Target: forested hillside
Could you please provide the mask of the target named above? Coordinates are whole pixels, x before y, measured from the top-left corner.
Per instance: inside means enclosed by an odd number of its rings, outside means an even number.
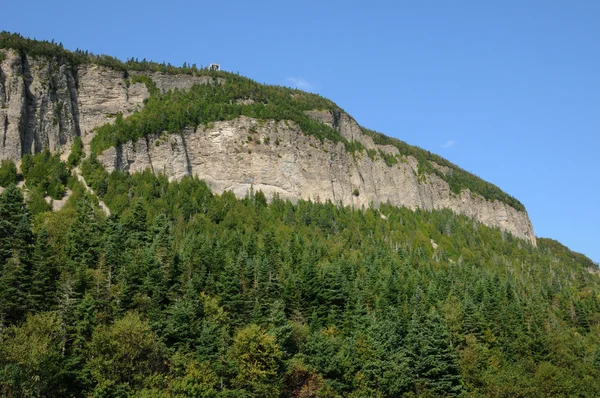
[[[261,192],[252,192],[241,201],[228,192],[214,196],[203,182],[187,176],[177,183],[148,172],[132,175],[117,171],[107,174],[93,156],[79,164],[84,176],[98,196],[91,196],[70,172],[83,155],[78,150],[68,166],[47,152],[24,159],[23,176],[17,176],[14,165],[4,161],[0,175],[5,186],[0,205],[0,395],[10,397],[61,396],[128,397],[300,397],[493,396],[497,397],[600,396],[600,281],[595,264],[554,241],[539,238],[538,247],[449,211],[416,211],[383,205],[378,209],[355,210],[326,203],[267,201]],[[60,211],[50,212],[43,196],[62,197],[66,185],[73,193]],[[100,197],[112,210],[109,218],[97,207]],[[13,184],[25,176],[23,190]]]

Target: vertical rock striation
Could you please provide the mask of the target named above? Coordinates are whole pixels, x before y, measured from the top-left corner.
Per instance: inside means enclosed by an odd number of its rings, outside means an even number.
[[[3,60],[0,64],[0,153],[0,159],[8,159],[19,160],[24,154],[38,152],[45,148],[67,154],[75,137],[80,136],[85,144],[89,144],[94,135],[94,128],[114,121],[119,112],[125,117],[141,107],[150,94],[143,83],[129,83],[129,73],[91,64],[86,64],[73,68],[58,57],[51,59],[43,57],[36,58],[13,50],[0,50]],[[170,75],[155,72],[148,74],[163,93],[172,89],[186,90],[197,84],[211,83],[213,78],[205,76]]]

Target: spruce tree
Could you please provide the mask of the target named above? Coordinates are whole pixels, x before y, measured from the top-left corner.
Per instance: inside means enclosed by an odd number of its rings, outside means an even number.
[[[407,354],[415,388],[417,393],[423,393],[427,391],[441,396],[458,395],[462,388],[458,359],[448,334],[437,311],[432,310],[426,315],[415,312],[411,321],[408,334],[406,340]]]
[[[68,239],[66,250],[69,257],[71,267],[74,269],[84,269],[96,267],[100,253],[101,245],[102,231],[99,218],[93,202],[89,196],[85,195],[77,202],[76,216],[69,230]]]
[[[15,251],[12,256],[1,265],[0,272],[0,330],[7,325],[13,324],[22,319],[25,315],[30,305],[28,294],[28,285],[29,279],[27,273],[26,267],[17,252]]]
[[[21,251],[25,248],[21,246],[27,242],[18,242],[19,237],[27,241],[31,239],[28,221],[28,211],[26,207],[22,193],[16,186],[11,185],[0,196],[0,264],[3,264],[6,260],[12,256],[12,251],[20,246]],[[19,231],[20,237],[15,234],[20,224],[22,224]]]
[[[32,256],[31,251],[33,236],[30,227],[28,214],[23,197],[19,189],[13,185],[6,190],[0,197],[0,326],[13,323],[24,318],[26,312],[31,305],[30,289]]]
[[[595,354],[593,360],[593,365],[596,369],[600,370],[600,344],[596,347]]]
[[[54,307],[57,297],[56,287],[58,272],[53,254],[53,250],[50,244],[48,232],[46,228],[42,228],[37,237],[33,254],[33,265],[31,285],[31,293],[32,307],[37,311],[46,311]]]

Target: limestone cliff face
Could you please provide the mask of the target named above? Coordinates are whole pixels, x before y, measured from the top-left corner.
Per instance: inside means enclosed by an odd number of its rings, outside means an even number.
[[[87,145],[93,137],[94,128],[114,121],[117,113],[121,112],[125,117],[141,107],[150,94],[143,83],[128,84],[128,73],[96,65],[84,65],[74,68],[58,59],[38,58],[22,55],[12,50],[0,50],[3,60],[0,65],[0,159],[20,159],[25,153],[36,153],[47,147],[54,152],[68,152],[75,136],[80,136]],[[192,85],[212,82],[212,78],[204,76],[192,76],[166,75],[159,73],[148,74],[163,92],[172,89],[189,89]]]
[[[0,158],[19,159],[22,154],[39,151],[45,147],[55,150],[71,141],[74,136],[79,135],[77,119],[76,86],[76,79],[70,68],[59,62],[50,62],[40,61],[8,51],[4,60],[0,65],[0,123],[2,127],[2,135],[0,143]]]
[[[118,112],[128,115],[143,103],[143,99],[149,97],[146,88],[141,82],[128,87],[126,83],[124,73],[92,65],[85,65],[75,69],[58,59],[36,58],[20,54],[11,50],[0,50],[4,55],[4,60],[0,65],[0,119],[2,127],[2,140],[0,144],[0,159],[20,159],[24,154],[38,152],[45,148],[58,152],[69,148],[76,136],[81,136],[86,142],[91,139],[91,131],[94,127],[113,121]]]
[[[178,179],[186,175],[195,175],[204,180],[217,194],[229,189],[239,197],[245,196],[250,188],[263,191],[268,198],[276,194],[285,199],[296,199],[327,200],[357,207],[389,203],[410,208],[435,209],[449,208],[458,213],[473,217],[487,225],[499,227],[535,244],[533,229],[527,214],[498,201],[491,202],[468,191],[455,195],[444,180],[434,175],[417,176],[417,160],[409,156],[390,168],[382,159],[371,159],[363,153],[354,155],[346,153],[343,143],[321,142],[313,137],[304,135],[295,123],[270,121],[264,122],[245,117],[241,117],[232,121],[219,122],[193,130],[189,129],[178,134],[150,136],[132,143],[105,151],[99,158],[109,172],[115,169],[138,172],[148,168],[157,173],[164,173],[172,179]]]
[[[151,136],[123,146],[106,150],[99,158],[108,170],[120,169],[135,172],[148,168],[165,174],[174,179],[193,174],[204,180],[218,193],[231,189],[237,196],[244,196],[251,187],[271,196],[277,193],[283,198],[293,200],[304,199],[327,200],[357,207],[386,203],[429,210],[447,208],[510,232],[535,244],[534,232],[526,212],[520,212],[501,202],[491,201],[465,190],[459,196],[453,193],[445,181],[434,175],[418,176],[417,160],[409,156],[390,168],[382,159],[372,159],[364,153],[349,154],[341,143],[323,142],[303,134],[298,126],[291,122],[260,121],[242,117],[232,121],[214,123],[194,130],[188,129],[177,134]],[[144,105],[149,92],[143,83],[129,84],[128,73],[94,65],[84,65],[74,68],[57,59],[35,58],[9,50],[0,50],[0,142],[0,159],[20,159],[24,154],[37,152],[45,148],[67,155],[74,138],[80,136],[86,145],[94,136],[94,128],[113,121],[120,111],[125,117]],[[396,147],[376,145],[350,116],[341,111],[310,111],[310,116],[334,128],[349,141],[359,141],[366,149],[378,149],[396,155],[398,151]],[[210,77],[149,73],[150,77],[163,92],[172,89],[188,89],[195,84],[223,83]]]

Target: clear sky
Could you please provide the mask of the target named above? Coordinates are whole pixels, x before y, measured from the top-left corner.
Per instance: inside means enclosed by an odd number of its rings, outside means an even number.
[[[34,1],[2,2],[0,29],[40,39],[53,39],[70,49],[80,48],[121,58],[136,57],[179,65],[185,62],[203,65],[218,61],[225,70],[236,72],[264,83],[293,86],[328,97],[355,117],[360,124],[437,153],[498,186],[525,203],[537,236],[554,238],[600,262],[600,133],[600,1],[520,1],[295,1],[101,1]]]

